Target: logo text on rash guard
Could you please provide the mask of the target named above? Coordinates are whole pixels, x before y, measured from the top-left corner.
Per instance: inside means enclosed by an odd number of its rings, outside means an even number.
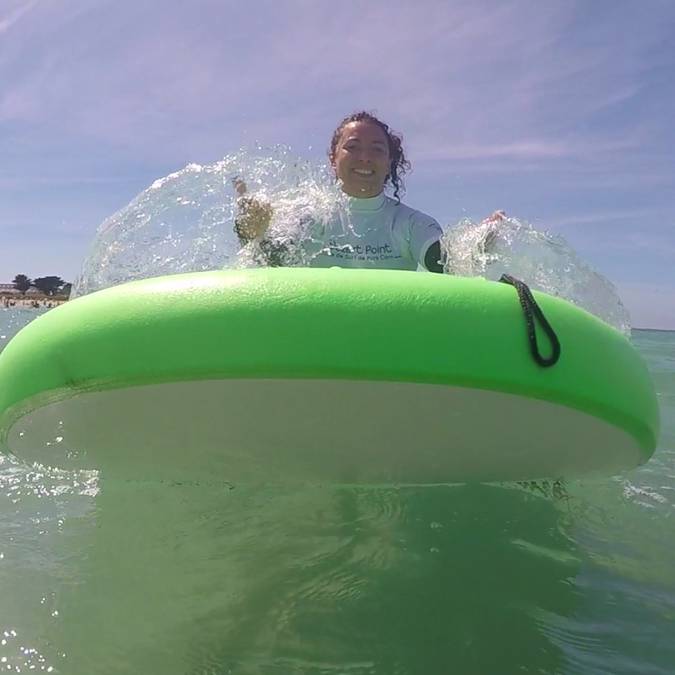
[[[364,260],[368,260],[400,258],[401,254],[395,254],[391,245],[387,243],[379,245],[366,244],[364,245],[359,244],[353,245],[340,245],[335,239],[328,241],[329,255],[339,258]]]

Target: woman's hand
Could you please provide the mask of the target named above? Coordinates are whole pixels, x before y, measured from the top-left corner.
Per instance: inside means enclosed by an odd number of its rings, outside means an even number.
[[[489,216],[482,221],[481,220],[481,224],[486,223],[496,223],[507,219],[507,213],[503,210],[496,210]]]
[[[240,177],[235,177],[232,182],[238,196],[236,202],[238,212],[235,218],[234,230],[244,244],[258,238],[262,238],[268,229],[273,211],[271,204],[259,200],[251,196],[247,196],[247,185]]]
[[[505,211],[501,210],[496,210],[489,216],[482,221],[481,221],[480,225],[489,225],[489,226],[483,239],[479,244],[479,249],[483,254],[490,253],[493,244],[497,236],[499,223],[507,219],[507,215]]]

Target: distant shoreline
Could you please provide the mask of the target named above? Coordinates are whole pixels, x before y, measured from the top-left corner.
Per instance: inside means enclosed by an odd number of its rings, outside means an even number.
[[[8,293],[0,293],[0,308],[26,308],[30,309],[51,308],[62,304],[68,301],[68,297],[61,295],[51,296],[33,293],[27,296]]]
[[[632,327],[631,331],[632,330],[639,331],[655,332],[659,332],[670,333],[675,332],[675,329],[666,329],[652,328],[636,327]]]

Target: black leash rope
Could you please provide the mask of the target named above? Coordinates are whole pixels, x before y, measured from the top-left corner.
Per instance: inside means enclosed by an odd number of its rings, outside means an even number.
[[[519,299],[525,318],[531,354],[539,366],[548,367],[555,365],[559,359],[561,351],[559,339],[535,300],[529,287],[523,282],[507,274],[503,274],[499,281],[514,286],[517,291]],[[535,319],[537,319],[551,342],[552,348],[552,353],[550,357],[543,357],[540,352],[537,341],[535,326]]]

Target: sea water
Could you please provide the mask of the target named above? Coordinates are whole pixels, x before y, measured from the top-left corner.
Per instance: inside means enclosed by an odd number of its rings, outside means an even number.
[[[105,482],[94,472],[67,472],[24,465],[15,459],[0,456],[0,672],[216,674],[297,674],[564,673],[675,673],[675,332],[634,331],[633,339],[655,380],[662,417],[662,435],[656,455],[642,468],[612,478],[559,484],[455,486],[423,488],[255,488],[214,483]],[[0,346],[39,312],[32,310],[0,309]]]

